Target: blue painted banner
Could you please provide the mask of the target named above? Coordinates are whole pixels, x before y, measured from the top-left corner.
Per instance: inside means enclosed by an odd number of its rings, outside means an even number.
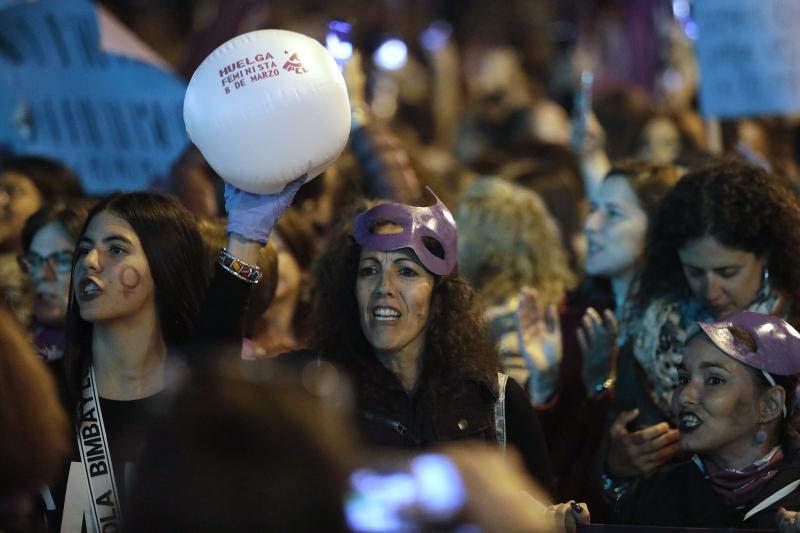
[[[700,105],[703,115],[729,118],[745,116],[786,114],[800,111],[800,3],[796,0],[696,0],[693,4],[694,14],[698,29],[697,53],[700,70]]]
[[[95,6],[88,0],[41,0],[31,3],[7,1],[0,5],[0,144],[19,154],[39,154],[63,160],[80,175],[88,192],[97,195],[117,190],[145,189],[158,176],[163,176],[188,144],[181,111],[186,84],[177,77],[154,66],[101,50]]]

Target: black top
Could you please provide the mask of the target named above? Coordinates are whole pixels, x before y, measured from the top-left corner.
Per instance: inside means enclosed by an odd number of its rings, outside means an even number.
[[[193,372],[201,371],[211,366],[213,362],[227,355],[227,351],[240,351],[244,320],[251,285],[233,276],[217,265],[215,275],[207,291],[193,338],[177,348]],[[129,401],[120,401],[100,398],[100,405],[107,436],[117,487],[124,509],[129,489],[149,430],[167,408],[169,401],[169,393],[162,392],[146,398]],[[52,490],[56,507],[55,511],[48,513],[49,531],[60,531],[69,465],[63,470],[63,478]],[[80,461],[76,438],[73,437],[73,461]]]
[[[141,454],[146,435],[151,425],[164,410],[166,393],[159,394],[138,400],[126,401],[120,401],[100,398],[100,406],[109,443],[109,447],[117,488],[122,502],[126,502],[129,488],[133,480],[132,476],[133,470]]]
[[[629,490],[618,503],[617,512],[621,522],[625,524],[676,527],[725,527],[755,529],[775,529],[775,514],[780,507],[795,511],[800,510],[800,489],[796,489],[761,511],[744,520],[745,515],[760,502],[800,478],[800,459],[796,451],[785,458],[776,475],[768,481],[755,497],[739,508],[726,504],[714,490],[711,484],[697,466],[691,461],[665,467],[638,481],[637,485]]]

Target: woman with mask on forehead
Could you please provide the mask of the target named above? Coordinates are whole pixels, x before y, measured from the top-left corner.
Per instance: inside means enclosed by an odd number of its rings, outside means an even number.
[[[726,527],[754,529],[779,527],[782,531],[794,531],[795,513],[800,507],[800,438],[793,421],[796,409],[795,397],[800,373],[800,333],[782,319],[764,314],[743,311],[715,322],[699,324],[699,331],[689,341],[678,367],[678,383],[672,398],[672,412],[679,424],[681,449],[694,455],[688,461],[665,467],[642,479],[621,498],[617,509],[623,523],[675,527]]]
[[[317,262],[314,272],[315,284],[310,341],[312,353],[343,368],[354,384],[358,424],[367,444],[380,447],[414,449],[427,448],[441,442],[462,439],[477,439],[513,445],[520,451],[528,471],[549,490],[552,483],[545,445],[536,415],[523,388],[499,373],[500,361],[479,311],[473,307],[475,295],[457,271],[457,230],[453,216],[439,200],[431,207],[418,207],[402,204],[379,204],[342,223]],[[554,510],[563,525],[575,520],[569,504],[563,504]]]

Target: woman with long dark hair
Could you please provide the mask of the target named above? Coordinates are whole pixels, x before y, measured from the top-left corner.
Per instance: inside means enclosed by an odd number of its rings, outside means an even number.
[[[301,182],[297,181],[277,195],[254,195],[226,186],[229,237],[227,247],[221,250],[211,286],[207,288],[207,253],[193,217],[177,200],[152,193],[138,192],[113,195],[95,206],[90,212],[78,242],[73,267],[66,335],[65,364],[68,391],[76,409],[80,464],[73,463],[70,474],[90,481],[86,484],[68,482],[68,489],[64,520],[69,528],[85,519],[103,527],[121,521],[126,489],[137,463],[147,430],[164,409],[170,362],[194,369],[211,367],[226,343],[240,353],[243,319],[250,287],[262,278],[257,263],[259,250],[266,242],[273,225],[287,207]]]

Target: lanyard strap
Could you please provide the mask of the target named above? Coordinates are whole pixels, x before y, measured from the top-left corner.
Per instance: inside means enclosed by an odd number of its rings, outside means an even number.
[[[507,440],[506,423],[505,394],[507,381],[509,376],[503,373],[498,373],[498,398],[494,406],[495,424],[496,437],[501,454],[505,455]]]
[[[122,513],[113,470],[109,446],[96,388],[96,381],[93,366],[89,372],[82,388],[77,436],[81,459],[86,475],[89,491],[90,515],[96,526],[96,530],[103,533],[119,532]]]

